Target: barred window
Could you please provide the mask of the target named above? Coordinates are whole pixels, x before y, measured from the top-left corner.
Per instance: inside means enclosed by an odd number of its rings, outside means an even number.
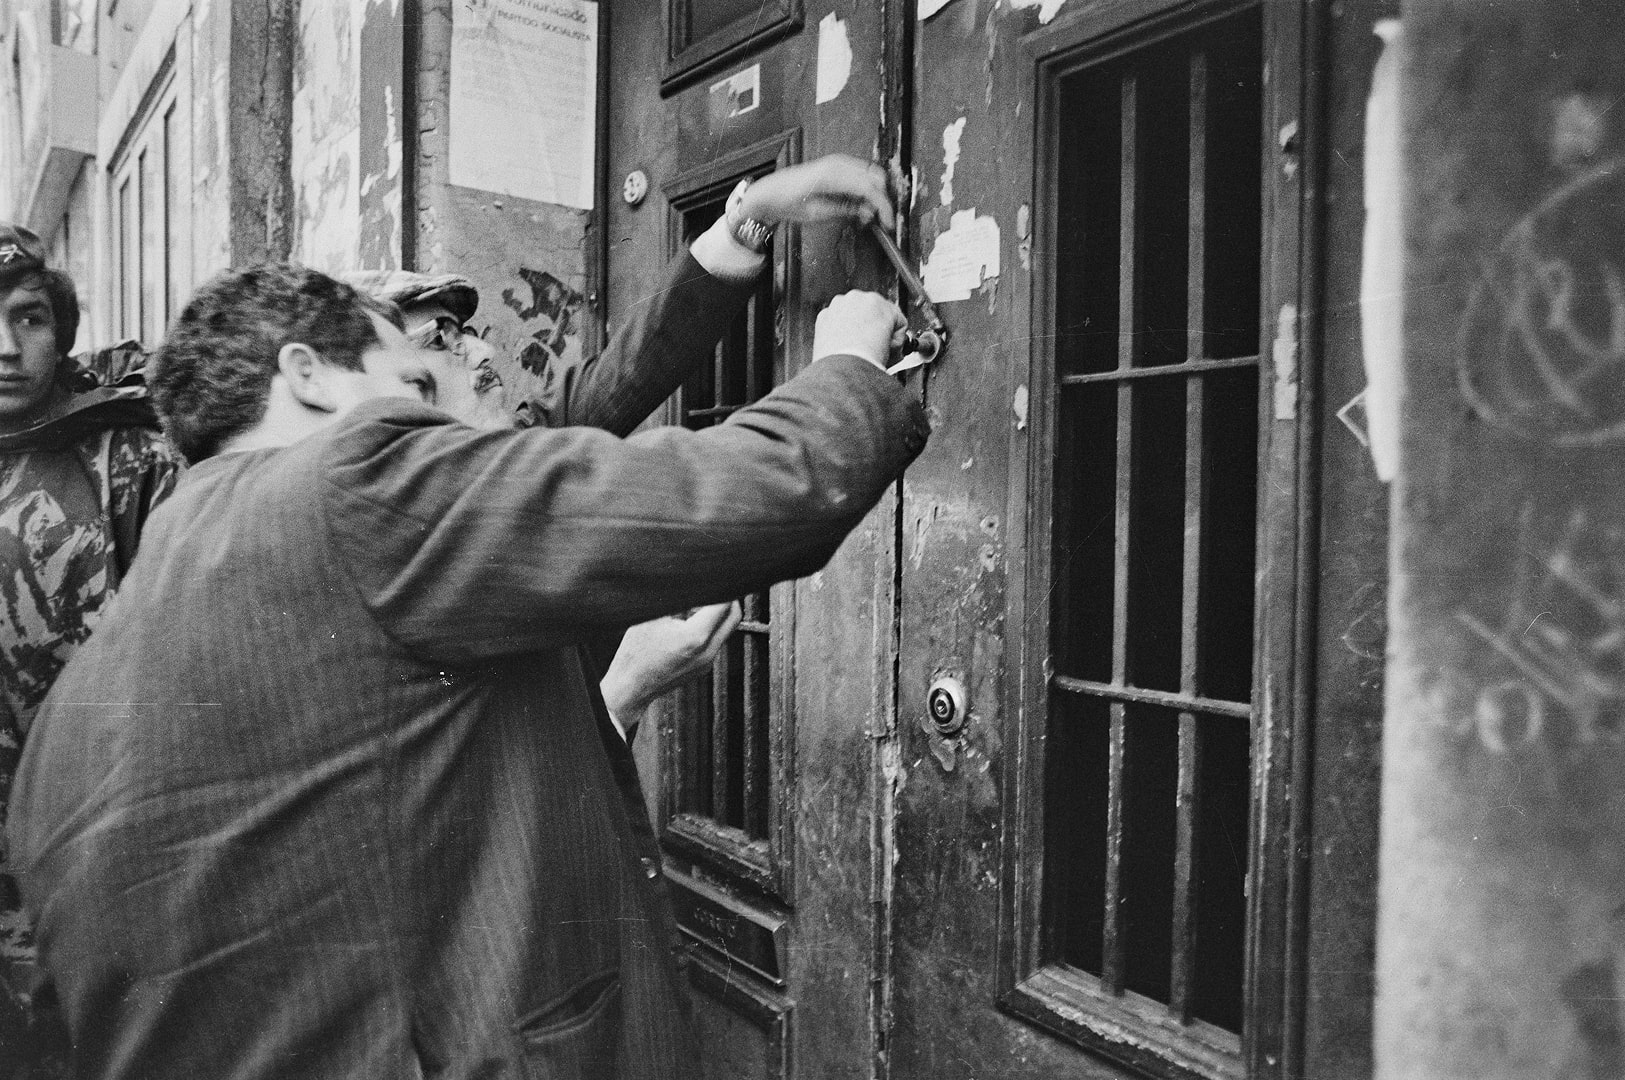
[[[1031,991],[1015,1009],[1038,1018],[1046,1000],[1066,999],[1107,1023],[1081,1024],[1079,1040],[1159,1076],[1239,1076],[1244,1018],[1252,786],[1256,543],[1258,528],[1260,329],[1262,242],[1262,24],[1257,7],[1071,67],[1054,84],[1053,410],[1054,414],[1048,701],[1042,785],[1042,867]]]

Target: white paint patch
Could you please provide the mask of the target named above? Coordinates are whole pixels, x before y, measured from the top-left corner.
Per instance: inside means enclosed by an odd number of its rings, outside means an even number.
[[[1016,430],[1025,430],[1028,420],[1029,393],[1027,385],[1023,384],[1018,386],[1015,392],[1012,407],[1013,414],[1016,418]]]
[[[834,100],[846,86],[851,73],[852,53],[846,23],[831,12],[820,21],[817,59],[816,102],[820,104]]]
[[[950,206],[954,200],[953,180],[957,162],[961,152],[960,145],[967,118],[962,116],[944,129],[942,141],[944,153],[944,170],[941,183],[940,198],[942,206]]]
[[[917,7],[917,18],[922,21],[930,17],[946,7],[950,0],[920,0]]]
[[[929,258],[922,268],[922,277],[928,294],[935,303],[968,299],[986,283],[997,279],[1000,274],[1000,233],[997,220],[990,216],[980,216],[972,209],[953,213],[949,229],[938,237]]]
[[[1055,17],[1065,0],[1008,0],[1012,9],[1024,9],[1037,7],[1039,11],[1039,20],[1043,25],[1048,23]]]
[[[1298,395],[1298,311],[1294,304],[1284,304],[1279,311],[1277,334],[1273,344],[1272,357],[1275,370],[1274,395],[1274,419],[1279,420],[1295,420]]]
[[[1574,94],[1565,97],[1553,106],[1554,119],[1551,146],[1551,159],[1554,164],[1566,168],[1577,168],[1591,163],[1601,148],[1607,134],[1606,118],[1613,104],[1595,94]]]
[[[1400,411],[1403,392],[1404,258],[1405,236],[1403,209],[1405,174],[1400,136],[1404,104],[1401,66],[1402,32],[1399,20],[1383,20],[1373,28],[1385,45],[1376,65],[1366,108],[1364,190],[1365,225],[1363,231],[1360,304],[1363,363],[1366,376],[1363,407],[1369,449],[1378,478],[1387,483],[1396,476],[1400,446]]]

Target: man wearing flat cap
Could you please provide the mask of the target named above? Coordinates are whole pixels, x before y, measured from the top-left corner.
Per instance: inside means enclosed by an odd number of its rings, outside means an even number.
[[[19,225],[0,222],[0,824],[24,738],[38,707],[70,656],[96,627],[135,554],[141,528],[152,508],[172,489],[180,464],[160,433],[143,386],[101,386],[93,374],[68,359],[80,321],[76,290],[68,275],[48,267],[39,237]],[[11,1076],[30,1053],[27,1011],[34,988],[34,946],[4,845],[0,841],[0,1078]]]
[[[493,430],[530,425],[563,426],[568,423],[570,391],[582,376],[578,366],[555,360],[545,371],[541,393],[510,411],[503,403],[502,380],[494,365],[495,350],[467,325],[479,307],[479,292],[471,280],[461,275],[390,270],[353,272],[343,277],[350,285],[399,308],[410,341],[439,355],[445,363],[434,370],[434,405],[472,427]],[[664,616],[629,628],[622,634],[607,634],[585,646],[583,657],[599,684],[611,720],[629,743],[654,700],[708,668],[743,616],[740,604],[735,601],[704,606],[679,616]]]

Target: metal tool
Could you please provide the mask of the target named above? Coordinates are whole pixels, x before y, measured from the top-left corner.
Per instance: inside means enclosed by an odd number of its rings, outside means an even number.
[[[918,354],[921,363],[932,363],[946,350],[949,332],[928,295],[922,280],[906,259],[889,233],[875,220],[870,220],[869,229],[897,273],[905,289],[911,294],[927,323],[927,328],[916,332],[911,330],[906,334],[902,349],[905,355]]]

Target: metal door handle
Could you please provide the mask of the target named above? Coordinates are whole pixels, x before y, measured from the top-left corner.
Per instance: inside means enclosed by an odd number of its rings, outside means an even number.
[[[911,267],[891,236],[876,219],[869,222],[870,231],[897,273],[905,289],[912,297],[927,322],[926,329],[916,332],[911,330],[905,337],[903,348],[904,354],[917,353],[925,363],[933,362],[946,350],[949,332],[932,302],[918,273]]]

